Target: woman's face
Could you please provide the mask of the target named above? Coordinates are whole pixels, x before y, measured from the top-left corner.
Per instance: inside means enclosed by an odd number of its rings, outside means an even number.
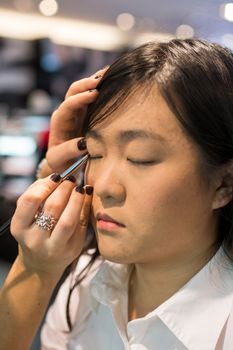
[[[122,263],[154,263],[195,256],[204,252],[215,241],[215,219],[212,207],[215,192],[211,185],[204,181],[200,169],[200,159],[197,148],[187,137],[182,130],[177,120],[158,91],[154,90],[149,96],[139,92],[125,102],[110,118],[95,126],[87,135],[87,147],[91,157],[87,174],[88,184],[94,185],[93,208],[93,225],[96,232],[100,253],[109,260]]]

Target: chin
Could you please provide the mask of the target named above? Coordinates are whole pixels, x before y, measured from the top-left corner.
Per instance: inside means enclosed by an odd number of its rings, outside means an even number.
[[[101,256],[105,259],[112,262],[120,264],[128,264],[132,263],[132,260],[130,259],[129,252],[127,252],[123,249],[113,242],[109,242],[104,239],[98,237],[100,235],[97,235],[97,237],[98,246]]]

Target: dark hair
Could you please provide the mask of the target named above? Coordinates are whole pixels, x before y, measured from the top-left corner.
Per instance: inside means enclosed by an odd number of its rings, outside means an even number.
[[[143,86],[149,89],[156,85],[186,133],[200,149],[201,158],[207,175],[221,166],[233,160],[233,55],[231,51],[218,45],[199,40],[173,40],[167,43],[161,43],[151,42],[143,45],[125,54],[110,66],[98,86],[99,94],[95,102],[89,106],[84,127],[84,133],[105,119],[111,117],[112,112],[116,110],[123,102],[139,88]],[[233,259],[233,207],[232,201],[220,210],[219,225],[219,239],[217,243],[222,245],[227,255]]]

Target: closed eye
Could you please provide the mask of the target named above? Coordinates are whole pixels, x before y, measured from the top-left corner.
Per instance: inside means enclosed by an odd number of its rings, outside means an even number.
[[[156,163],[156,161],[154,160],[142,160],[127,158],[127,161],[133,164],[134,165],[145,165],[143,166],[152,165]],[[103,158],[103,156],[101,155],[91,155],[90,153],[89,158],[91,160],[98,160]]]
[[[100,155],[90,155],[89,153],[89,160],[95,160],[100,159],[103,157]]]
[[[156,163],[156,161],[154,160],[139,160],[127,158],[127,162],[128,161],[133,164],[136,165],[146,165],[144,166],[148,165],[152,165]]]

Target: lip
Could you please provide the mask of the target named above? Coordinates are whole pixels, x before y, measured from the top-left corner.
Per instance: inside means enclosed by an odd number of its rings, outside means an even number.
[[[107,214],[98,212],[96,216],[97,224],[98,228],[107,229],[112,229],[121,227],[125,227],[125,225],[119,222]]]

